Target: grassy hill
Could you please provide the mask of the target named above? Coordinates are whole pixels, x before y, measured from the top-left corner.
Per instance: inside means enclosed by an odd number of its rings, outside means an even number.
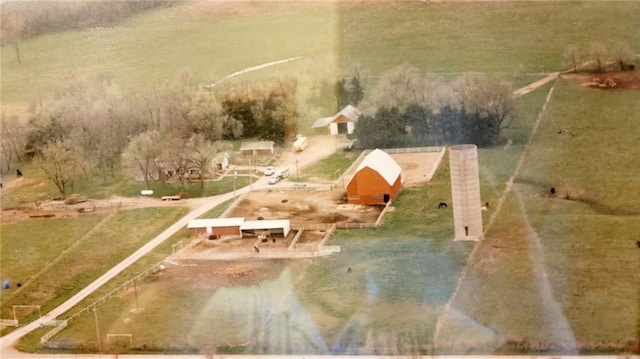
[[[337,71],[351,71],[356,67],[374,78],[392,67],[407,62],[427,71],[447,73],[474,72],[496,73],[510,76],[520,72],[541,72],[561,69],[561,53],[568,44],[576,44],[587,56],[590,42],[599,41],[611,48],[620,41],[633,45],[640,43],[640,31],[636,20],[640,15],[640,2],[522,2],[456,3],[384,2],[375,4],[297,3],[265,4],[244,2],[240,3],[190,2],[150,11],[128,19],[113,27],[43,35],[21,42],[23,63],[19,65],[11,48],[4,48],[1,56],[3,106],[22,106],[47,94],[68,77],[110,76],[124,89],[158,85],[169,80],[181,69],[187,67],[194,71],[194,86],[212,81],[244,68],[301,55],[302,60],[255,72],[247,76],[267,76],[280,72],[321,76]]]

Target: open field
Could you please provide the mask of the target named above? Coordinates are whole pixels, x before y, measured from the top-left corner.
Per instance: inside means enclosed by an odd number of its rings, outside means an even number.
[[[562,50],[570,43],[587,52],[591,41],[603,41],[608,47],[607,39],[623,39],[632,45],[640,41],[640,31],[634,22],[640,15],[640,3],[633,1],[610,2],[508,2],[457,3],[383,2],[374,5],[323,3],[291,3],[281,6],[242,2],[231,6],[223,2],[193,2],[155,10],[128,19],[114,27],[43,35],[21,42],[22,65],[18,64],[12,50],[8,48],[1,53],[3,106],[21,108],[54,90],[59,82],[72,77],[92,77],[102,74],[112,77],[114,82],[126,90],[163,84],[174,77],[178,70],[187,67],[193,71],[195,85],[210,82],[247,67],[297,56],[304,59],[243,75],[251,77],[268,77],[277,73],[326,78],[327,73],[351,72],[356,66],[374,81],[384,71],[406,62],[430,72],[445,73],[483,72],[514,76],[520,73],[534,73],[560,70]]]
[[[640,198],[637,191],[632,189],[637,183],[637,173],[628,170],[640,166],[635,144],[637,140],[640,93],[620,90],[585,89],[570,79],[559,83],[511,193],[494,225],[487,234],[487,239],[481,242],[454,306],[458,314],[446,322],[443,338],[456,338],[451,333],[465,333],[464,337],[451,340],[456,352],[489,352],[505,350],[571,352],[601,351],[605,352],[637,350],[639,321],[640,283],[636,228],[640,218]],[[556,187],[556,195],[549,194],[550,187]]]
[[[13,318],[11,305],[40,305],[43,312],[47,312],[68,298],[110,268],[184,214],[184,208],[159,208],[124,210],[113,213],[107,217],[91,216],[73,220],[79,223],[72,228],[61,232],[65,227],[50,229],[45,225],[52,226],[59,222],[70,222],[63,219],[41,219],[29,220],[3,226],[2,247],[2,270],[3,278],[10,278],[15,283],[24,283],[20,288],[14,287],[2,292],[2,318]],[[34,312],[22,313],[20,320],[33,318]],[[24,263],[34,263],[29,272],[19,268],[24,267]],[[87,252],[91,254],[91,260],[86,259]],[[51,253],[43,252],[52,246]],[[86,226],[80,226],[84,221]]]

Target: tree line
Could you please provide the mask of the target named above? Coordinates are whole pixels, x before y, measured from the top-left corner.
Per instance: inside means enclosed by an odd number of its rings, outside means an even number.
[[[354,133],[359,145],[364,148],[376,148],[405,147],[409,145],[435,145],[469,143],[485,146],[500,144],[505,140],[501,135],[501,131],[508,126],[517,115],[519,110],[518,101],[512,97],[512,85],[503,80],[477,74],[468,74],[448,83],[440,77],[422,73],[416,68],[408,64],[403,64],[383,74],[373,91],[372,101],[364,104],[362,108],[364,115],[360,117]]]
[[[204,175],[209,172],[215,154],[229,147],[224,141],[250,137],[282,143],[296,134],[297,104],[295,81],[283,79],[251,84],[234,82],[211,89],[193,88],[190,71],[184,69],[171,81],[160,87],[123,91],[107,77],[103,76],[93,80],[67,80],[58,90],[30,106],[26,121],[14,115],[1,114],[0,153],[7,171],[11,169],[11,162],[35,159],[64,196],[73,185],[75,180],[95,169],[105,182],[116,175],[116,166],[121,160],[124,167],[142,175],[147,187],[158,171],[174,174],[180,181],[189,168],[194,168]]]
[[[593,71],[600,72],[616,70],[623,71],[633,71],[635,68],[636,53],[628,43],[624,42],[619,42],[612,46],[610,50],[602,43],[598,41],[593,41],[590,45],[588,49],[581,49],[577,46],[573,44],[567,45],[563,52],[562,57],[563,66],[569,68],[574,72],[588,72]]]

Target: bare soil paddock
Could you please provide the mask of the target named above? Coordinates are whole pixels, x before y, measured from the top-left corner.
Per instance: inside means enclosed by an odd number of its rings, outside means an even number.
[[[244,217],[248,220],[266,219],[289,219],[294,228],[313,223],[374,223],[383,207],[375,206],[350,205],[345,203],[345,191],[337,188],[325,191],[311,189],[305,190],[276,190],[251,192],[244,196],[227,217]]]

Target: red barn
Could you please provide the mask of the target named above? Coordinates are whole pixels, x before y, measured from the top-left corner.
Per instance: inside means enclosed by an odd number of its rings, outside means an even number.
[[[229,236],[241,236],[240,226],[244,223],[244,217],[234,217],[232,218],[222,218],[200,219],[194,219],[189,221],[187,226],[191,237],[205,236],[206,237],[213,235],[218,237]]]
[[[346,186],[348,204],[384,204],[395,199],[402,185],[402,171],[400,166],[394,161],[392,157],[382,150],[376,149],[367,155],[357,169],[355,173]]]

